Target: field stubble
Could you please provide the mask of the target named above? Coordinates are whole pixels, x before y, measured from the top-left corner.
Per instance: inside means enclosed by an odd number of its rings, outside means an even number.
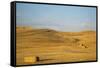
[[[36,64],[44,64],[53,63],[70,62],[87,61],[95,61],[96,59],[96,32],[94,31],[90,31],[74,32],[61,32],[53,30],[47,29],[35,29],[24,27],[26,28],[17,27],[16,42],[16,59],[17,65],[21,65]],[[39,59],[38,61],[34,62],[25,62],[24,58],[26,57],[38,57]]]

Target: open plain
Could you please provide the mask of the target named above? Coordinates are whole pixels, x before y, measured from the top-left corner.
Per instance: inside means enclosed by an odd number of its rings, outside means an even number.
[[[56,63],[71,62],[88,61],[95,61],[96,59],[96,32],[94,31],[90,31],[86,30],[88,31],[74,32],[64,32],[58,31],[51,29],[36,29],[29,27],[16,27],[16,32],[17,30],[16,35],[16,61],[17,65],[21,65],[36,64],[41,64]],[[26,56],[26,60],[25,62],[25,58]],[[37,59],[36,57],[38,57],[38,61]],[[28,63],[28,59],[29,57],[29,61]],[[33,60],[32,58],[33,56]]]

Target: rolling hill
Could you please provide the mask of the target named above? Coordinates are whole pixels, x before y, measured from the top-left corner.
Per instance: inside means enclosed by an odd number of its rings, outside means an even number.
[[[96,32],[94,31],[90,31],[86,30],[88,31],[76,32],[62,32],[50,29],[34,29],[30,27],[17,27],[16,32],[17,30],[16,35],[16,48],[17,48],[16,50],[17,54],[16,52],[17,58],[16,56],[17,60],[17,65],[35,64],[43,64],[54,63],[69,62],[86,61],[95,61],[96,59]],[[38,57],[39,57],[39,61],[35,62],[27,63],[29,62],[24,62],[24,57],[35,57],[33,56]]]

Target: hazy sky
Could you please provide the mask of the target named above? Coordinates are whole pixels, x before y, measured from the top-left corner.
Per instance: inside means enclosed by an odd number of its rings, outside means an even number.
[[[16,16],[17,16],[16,18],[17,26],[32,26],[34,28],[47,28],[54,29],[60,31],[76,31],[91,30],[96,30],[96,8],[94,7],[82,7],[70,6],[66,6],[52,5],[36,4],[21,3],[17,3],[16,10]]]

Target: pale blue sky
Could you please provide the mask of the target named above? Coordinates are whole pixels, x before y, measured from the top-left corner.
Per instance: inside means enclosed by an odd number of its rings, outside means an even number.
[[[56,30],[61,31],[69,31],[67,32],[71,31],[69,32],[73,31],[77,31],[92,30],[96,30],[96,8],[94,7],[85,7],[69,6],[53,5],[37,4],[21,3],[17,3],[16,6],[16,22],[17,26],[32,26],[34,28],[44,28],[42,29],[46,28],[47,30],[47,28]]]

